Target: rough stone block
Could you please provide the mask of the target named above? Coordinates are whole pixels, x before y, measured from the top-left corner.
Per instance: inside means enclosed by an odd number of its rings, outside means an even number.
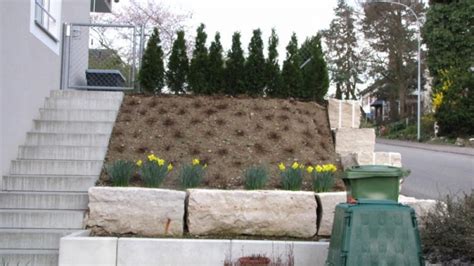
[[[414,209],[418,219],[419,224],[423,226],[423,220],[429,212],[430,212],[434,210],[437,202],[436,200],[426,199],[417,199],[413,197],[408,197],[401,195],[399,197],[399,203],[407,205],[413,208]]]
[[[352,166],[361,165],[385,165],[398,167],[402,167],[401,160],[401,154],[393,152],[361,152],[357,153],[352,153],[341,156],[341,163],[344,169],[348,169]]]
[[[188,224],[189,232],[194,235],[256,235],[302,237],[313,237],[316,233],[316,211],[317,205],[314,193],[310,192],[266,191],[234,191],[193,189],[188,191],[189,195],[188,202]]]
[[[347,199],[346,192],[330,192],[326,193],[318,193],[317,195],[320,199],[322,207],[322,214],[319,231],[318,230],[318,235],[323,236],[327,236],[331,235],[332,228],[334,217],[335,210],[336,206],[340,203],[346,202]]]
[[[335,133],[335,152],[342,156],[352,153],[366,152],[370,153],[374,152],[375,142],[375,130],[371,128],[356,129],[348,128],[338,128]]]
[[[329,119],[330,123],[330,127],[333,129],[340,128],[360,128],[360,118],[361,116],[360,105],[358,101],[345,100],[329,99],[328,110]]]
[[[87,226],[91,227],[93,232],[97,234],[107,233],[108,234],[136,234],[142,236],[162,236],[167,235],[178,236],[182,235],[183,231],[185,192],[161,189],[133,188],[92,187],[89,191],[89,205],[90,213],[87,222]]]

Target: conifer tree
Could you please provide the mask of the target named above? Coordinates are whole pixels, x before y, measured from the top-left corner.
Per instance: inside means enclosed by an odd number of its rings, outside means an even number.
[[[283,64],[282,75],[282,87],[280,97],[301,97],[302,95],[303,80],[301,71],[300,70],[301,60],[298,51],[298,45],[297,38],[294,32],[290,41],[286,48],[287,51],[286,58]]]
[[[301,71],[303,78],[303,86],[300,97],[304,99],[316,100],[317,101],[322,101],[328,90],[329,86],[329,79],[326,61],[325,61],[321,45],[321,36],[319,35],[307,39],[302,45],[300,49],[300,56],[302,64]]]
[[[158,29],[154,28],[153,32],[150,37],[148,41],[147,46],[142,59],[142,66],[139,74],[139,78],[140,84],[143,90],[147,92],[156,93],[154,94],[160,93],[164,85],[164,73],[163,52],[161,47],[161,43]]]
[[[223,90],[224,69],[223,50],[222,46],[220,42],[220,34],[218,31],[215,35],[214,41],[211,43],[209,51],[209,59],[208,94],[214,94],[219,92]]]
[[[228,53],[227,56],[225,72],[225,78],[226,82],[225,87],[225,93],[230,95],[234,95],[241,94],[245,92],[245,60],[241,46],[240,38],[241,36],[239,32],[235,32],[232,37],[232,45],[231,49]]]
[[[364,34],[366,43],[370,45],[370,53],[366,54],[364,60],[367,62],[368,72],[374,82],[368,87],[377,88],[378,98],[387,100],[389,104],[389,118],[392,122],[410,115],[410,109],[408,103],[411,93],[417,88],[417,41],[415,27],[412,27],[415,18],[409,9],[394,5],[364,5],[364,16],[362,22],[362,31]],[[412,11],[422,18],[424,10],[424,4],[420,1],[406,1]]]
[[[268,41],[268,57],[266,61],[266,94],[270,96],[276,97],[280,96],[279,94],[281,85],[281,81],[280,68],[278,61],[278,53],[277,49],[279,41],[279,39],[274,28],[271,34]]]
[[[197,34],[195,40],[195,47],[193,51],[193,55],[190,63],[189,74],[188,78],[190,90],[196,94],[207,93],[208,88],[208,84],[207,80],[209,71],[208,55],[208,51],[206,45],[207,34],[205,32],[205,25],[201,24],[197,30]]]
[[[263,42],[261,37],[261,33],[260,29],[253,30],[253,35],[249,44],[248,50],[249,52],[248,57],[246,61],[245,67],[246,71],[246,91],[251,95],[262,95],[265,85],[265,61],[263,53]]]
[[[177,31],[177,38],[174,42],[172,48],[172,52],[169,58],[168,67],[166,74],[166,81],[170,91],[174,92],[175,94],[184,93],[186,92],[186,85],[189,68],[185,38],[185,34],[184,31]]]
[[[356,34],[356,19],[354,9],[343,0],[338,0],[337,6],[334,10],[335,14],[335,18],[331,21],[329,29],[323,32],[328,50],[327,56],[332,79],[339,91],[336,96],[347,100],[351,99],[355,101],[357,92],[356,85],[362,82],[360,78],[365,69],[361,59],[358,42]]]

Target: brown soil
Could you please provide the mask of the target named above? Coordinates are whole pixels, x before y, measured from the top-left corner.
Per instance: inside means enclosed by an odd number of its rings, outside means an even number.
[[[184,164],[190,163],[193,158],[198,158],[208,165],[202,187],[226,189],[243,189],[243,172],[251,165],[265,165],[270,173],[266,189],[280,188],[280,178],[277,164],[282,162],[288,165],[295,161],[307,164],[337,163],[331,132],[329,127],[326,108],[312,102],[303,102],[292,100],[241,97],[213,96],[181,96],[161,95],[157,96],[125,95],[112,135],[105,163],[121,159],[133,160],[146,159],[147,153],[153,153],[157,156],[173,163],[175,167],[161,187],[179,189],[177,178],[179,169]],[[303,190],[311,190],[311,183],[309,177],[305,177]],[[107,176],[103,173],[99,184],[107,184]],[[140,185],[139,178],[134,178],[131,185]]]

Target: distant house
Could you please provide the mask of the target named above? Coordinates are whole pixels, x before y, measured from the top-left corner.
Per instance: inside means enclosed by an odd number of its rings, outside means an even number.
[[[56,90],[60,88],[61,72],[61,53],[63,46],[63,23],[90,23],[90,12],[111,12],[111,0],[15,0],[8,1],[0,0],[0,78],[1,100],[0,109],[1,124],[0,135],[1,142],[0,151],[0,170],[2,175],[8,171],[10,160],[15,158],[18,146],[24,142],[25,134],[32,126],[32,119],[38,115],[38,110],[51,90]]]
[[[378,88],[370,87],[360,92],[361,105],[366,115],[369,120],[378,124],[382,123],[390,119],[390,102],[386,99],[378,96]],[[405,109],[406,114],[411,117],[416,117],[417,113],[417,91],[407,96],[406,104]],[[426,95],[426,93],[422,91],[421,103],[422,109],[422,113],[426,109],[424,99],[430,99]],[[397,100],[397,104],[398,108],[394,112],[399,112],[399,104]]]

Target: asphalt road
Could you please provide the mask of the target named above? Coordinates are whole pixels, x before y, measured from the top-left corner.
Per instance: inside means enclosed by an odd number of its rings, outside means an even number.
[[[399,152],[402,156],[402,166],[411,170],[411,175],[406,178],[402,188],[401,194],[418,198],[429,199],[440,199],[444,197],[448,194],[453,195],[464,192],[469,193],[474,189],[474,154],[461,152],[457,153],[455,149],[441,149],[436,146],[432,150],[430,146],[422,145],[412,145],[408,142],[390,143],[381,143],[378,140],[375,149],[377,151],[382,151]]]

